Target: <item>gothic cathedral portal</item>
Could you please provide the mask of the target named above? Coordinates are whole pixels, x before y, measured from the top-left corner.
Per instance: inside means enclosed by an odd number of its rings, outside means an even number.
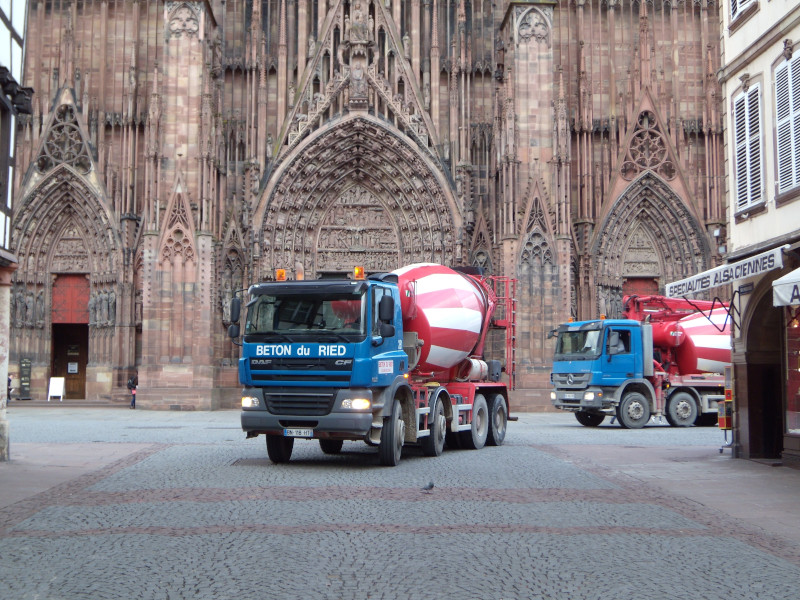
[[[449,0],[91,0],[28,3],[24,85],[34,88],[33,115],[20,118],[16,138],[12,245],[20,263],[13,280],[11,370],[31,363],[31,395],[43,398],[50,377],[66,377],[68,396],[124,401],[128,376],[139,373],[139,407],[158,409],[210,409],[236,406],[238,349],[225,336],[231,295],[283,267],[295,278],[339,277],[361,264],[374,273],[417,262],[470,265],[517,279],[517,385],[524,388],[547,388],[552,346],[546,332],[563,320],[618,314],[624,293],[657,293],[668,282],[720,263],[712,232],[724,228],[721,115],[717,105],[718,5],[709,1],[677,3],[648,0],[527,1]],[[523,400],[514,410],[534,409],[536,400]]]

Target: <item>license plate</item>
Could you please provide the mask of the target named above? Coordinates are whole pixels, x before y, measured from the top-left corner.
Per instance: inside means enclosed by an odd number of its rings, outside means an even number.
[[[301,428],[285,428],[284,431],[284,437],[289,437],[312,438],[313,436],[313,429]]]
[[[563,397],[566,399],[576,399],[577,397],[577,395],[573,393],[564,393]]]

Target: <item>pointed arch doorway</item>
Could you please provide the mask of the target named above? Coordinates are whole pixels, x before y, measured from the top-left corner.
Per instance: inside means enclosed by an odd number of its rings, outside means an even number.
[[[82,399],[86,397],[86,369],[88,360],[89,316],[90,282],[87,274],[57,274],[54,279],[52,287],[52,309],[51,314],[52,332],[51,377],[65,377],[65,399]]]

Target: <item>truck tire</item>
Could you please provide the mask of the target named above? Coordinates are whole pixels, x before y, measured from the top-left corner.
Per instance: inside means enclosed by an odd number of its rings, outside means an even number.
[[[666,419],[671,426],[680,427],[688,427],[695,424],[698,414],[698,409],[695,400],[692,395],[686,392],[679,392],[672,395],[668,402],[666,414]]]
[[[638,429],[642,428],[649,422],[651,415],[649,403],[646,397],[642,394],[638,392],[628,392],[623,397],[617,408],[617,418],[621,427],[631,429]]]
[[[379,447],[379,456],[380,464],[386,466],[396,466],[400,461],[404,439],[405,424],[402,418],[402,412],[400,403],[396,398],[393,402],[391,415],[383,419],[383,426],[381,432],[381,437]]]
[[[423,452],[426,456],[440,456],[443,451],[447,429],[447,424],[441,400],[437,398],[429,418],[429,428],[430,432],[429,436],[421,438],[421,445]]]
[[[335,455],[340,453],[342,449],[343,445],[343,440],[327,439],[319,439],[320,449],[326,454]]]
[[[276,464],[286,463],[290,460],[294,443],[294,438],[271,434],[266,434],[266,443],[269,459]]]
[[[488,435],[489,425],[488,407],[484,396],[480,394],[476,394],[474,398],[472,410],[472,419],[470,431],[460,432],[461,440],[461,447],[468,449],[480,449],[484,447]]]
[[[602,413],[592,413],[585,411],[579,411],[575,413],[576,420],[582,425],[588,427],[596,427],[600,425],[603,421],[606,415]]]
[[[490,398],[489,417],[489,429],[486,444],[493,446],[499,446],[503,444],[507,428],[508,411],[505,399],[501,394],[495,394]]]

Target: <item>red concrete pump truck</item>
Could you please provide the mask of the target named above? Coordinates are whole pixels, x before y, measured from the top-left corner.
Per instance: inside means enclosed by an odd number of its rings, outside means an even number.
[[[634,296],[624,296],[622,319],[603,319],[562,324],[550,333],[558,336],[551,376],[551,401],[556,408],[574,412],[578,421],[585,426],[598,426],[608,415],[615,416],[623,428],[641,428],[654,416],[664,416],[672,426],[713,425],[717,421],[717,402],[724,399],[724,367],[731,363],[730,322],[727,306],[717,301],[698,301],[660,296]]]

